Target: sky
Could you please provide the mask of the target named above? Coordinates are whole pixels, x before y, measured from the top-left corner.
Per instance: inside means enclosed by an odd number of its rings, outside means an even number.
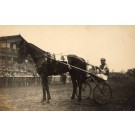
[[[83,58],[91,64],[99,66],[100,64],[100,58],[106,58],[110,71],[114,71],[118,72],[123,70],[125,71],[128,69],[135,68],[135,26],[94,26],[90,25],[86,26],[45,26],[26,26],[19,26],[16,25],[12,26],[0,26],[0,36],[4,36],[15,35],[21,34],[28,42],[32,43],[45,51],[52,53],[60,54],[61,53],[65,55],[70,54],[74,54],[79,56]]]

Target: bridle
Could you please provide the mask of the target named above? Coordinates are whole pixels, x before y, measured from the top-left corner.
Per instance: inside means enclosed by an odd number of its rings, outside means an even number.
[[[45,53],[42,52],[38,54],[34,54],[36,55],[32,56],[33,60],[35,58],[39,58],[39,62],[38,60],[39,63],[37,63],[34,65],[38,68],[40,68],[43,63],[48,63],[49,62],[48,59],[55,61],[57,61],[55,58],[55,56],[61,55],[62,56],[68,56],[66,55],[62,55],[62,53],[60,54],[53,54],[55,53],[51,54],[48,52],[43,52]],[[28,51],[28,47],[27,49],[26,44],[30,44],[28,43],[24,40],[23,39],[21,44],[20,42],[20,46],[19,51],[23,50],[24,51],[20,53],[23,54],[21,53],[28,55],[29,54]],[[22,58],[20,59],[24,59],[24,57]],[[24,56],[26,57],[28,56]]]

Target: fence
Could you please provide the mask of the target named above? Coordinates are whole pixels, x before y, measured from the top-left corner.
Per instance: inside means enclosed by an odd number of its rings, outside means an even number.
[[[17,87],[24,86],[37,85],[41,85],[41,78],[39,77],[0,77],[0,87]]]
[[[41,85],[42,81],[40,77],[0,77],[0,87],[14,87],[29,86],[37,86]],[[51,76],[53,77],[49,77],[49,84],[62,84],[61,77],[59,76]],[[71,79],[69,75],[66,80],[66,83],[71,83]]]

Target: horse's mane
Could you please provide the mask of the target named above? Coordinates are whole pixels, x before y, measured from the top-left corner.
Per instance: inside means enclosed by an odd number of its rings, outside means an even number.
[[[34,49],[43,54],[46,54],[49,53],[39,48],[33,44],[31,43],[28,44]],[[83,62],[83,63],[87,63],[86,62],[83,58],[76,56],[78,55],[71,54],[69,55],[67,55],[67,57],[77,59],[75,60],[79,60]]]
[[[41,53],[47,53],[47,52],[42,50],[42,49],[39,48],[35,45],[26,41],[20,34],[19,37],[21,37],[22,41],[26,42],[27,44],[36,50]]]
[[[41,53],[47,53],[47,52],[39,48],[31,43],[29,43],[30,46],[36,50]]]

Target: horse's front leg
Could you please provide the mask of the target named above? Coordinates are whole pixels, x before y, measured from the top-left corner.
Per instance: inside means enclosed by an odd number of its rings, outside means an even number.
[[[41,101],[42,103],[46,102],[46,94],[45,81],[43,76],[42,78],[42,85],[43,95],[43,99]]]
[[[48,77],[45,77],[45,89],[47,93],[46,94],[46,103],[49,103],[49,101],[51,98],[50,94],[49,89]]]

